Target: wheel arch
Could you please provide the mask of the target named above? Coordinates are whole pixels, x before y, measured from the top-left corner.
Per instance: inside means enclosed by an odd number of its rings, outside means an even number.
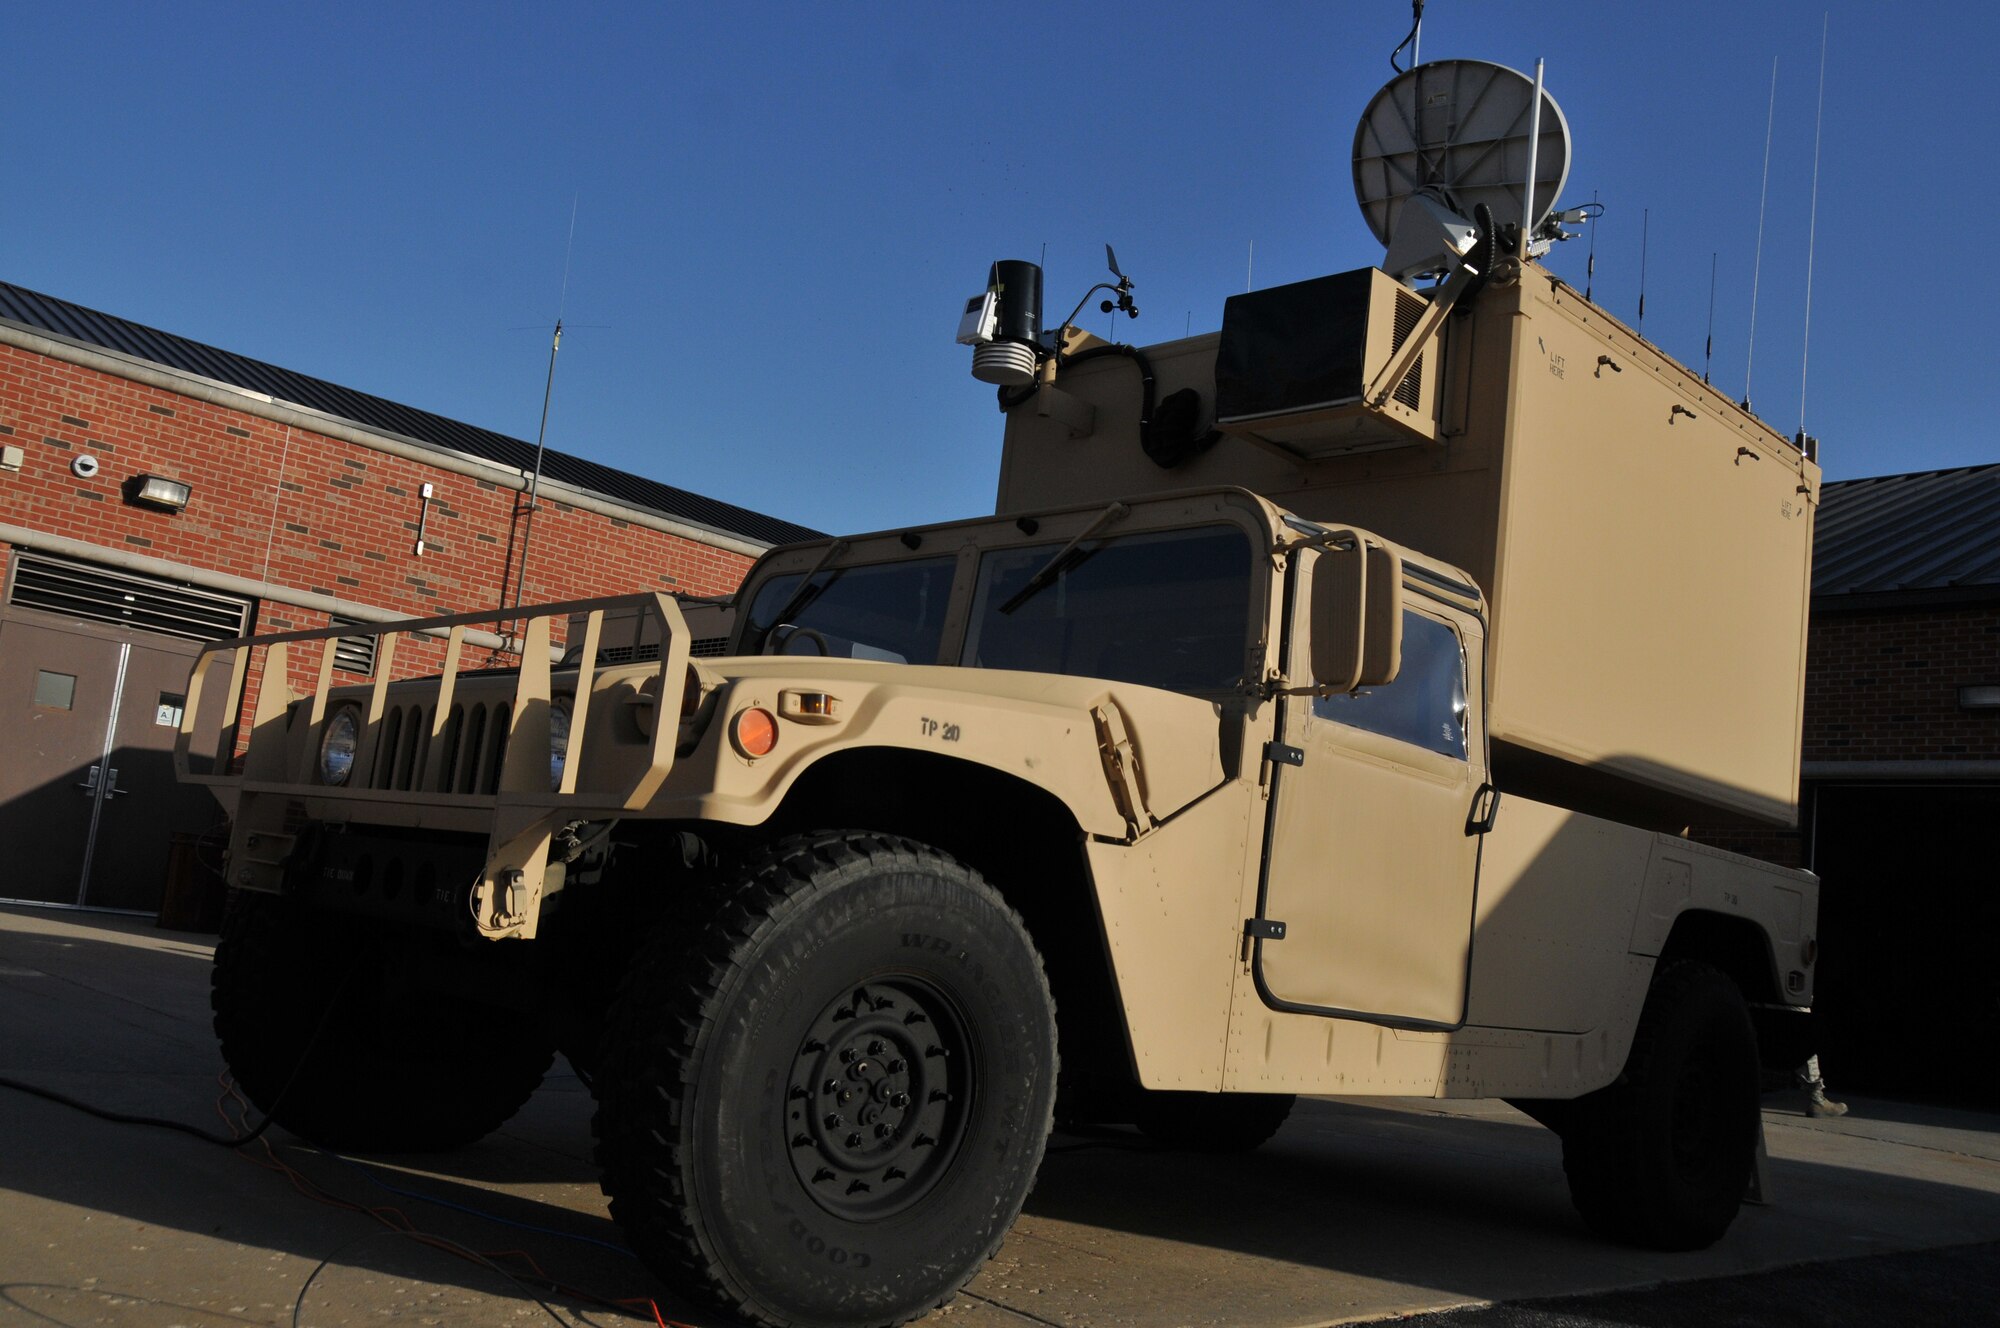
[[[1775,955],[1767,935],[1752,919],[1701,909],[1687,909],[1677,916],[1658,956],[1658,967],[1685,960],[1701,961],[1717,969],[1734,982],[1748,1003],[1774,1003],[1783,1001]]]
[[[858,828],[905,836],[945,851],[979,871],[1021,915],[1045,965],[1056,1004],[1065,1097],[1121,1092],[1137,1084],[1136,1069],[1078,818],[1057,796],[1025,780],[973,761],[897,748],[857,748],[830,754],[799,775],[761,834],[780,835],[830,828]]]

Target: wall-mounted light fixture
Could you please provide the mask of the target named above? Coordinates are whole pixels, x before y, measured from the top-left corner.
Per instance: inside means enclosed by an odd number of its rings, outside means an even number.
[[[153,507],[166,511],[181,512],[191,499],[191,486],[182,482],[150,474],[139,474],[130,478],[124,487],[124,496],[128,503]]]
[[[2000,684],[1976,684],[1960,686],[1958,690],[1958,704],[1960,709],[1971,710],[2000,709]]]

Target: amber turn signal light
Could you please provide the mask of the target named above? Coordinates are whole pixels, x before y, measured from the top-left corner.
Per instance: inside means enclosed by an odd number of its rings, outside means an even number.
[[[732,721],[730,731],[733,744],[742,755],[753,759],[768,755],[775,747],[778,735],[776,718],[769,710],[753,707],[739,712]]]

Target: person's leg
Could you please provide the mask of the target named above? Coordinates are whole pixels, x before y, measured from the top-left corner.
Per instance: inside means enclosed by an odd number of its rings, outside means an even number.
[[[1808,1058],[1796,1074],[1800,1085],[1807,1093],[1807,1115],[1817,1118],[1836,1118],[1848,1114],[1848,1106],[1827,1096],[1816,1053]]]

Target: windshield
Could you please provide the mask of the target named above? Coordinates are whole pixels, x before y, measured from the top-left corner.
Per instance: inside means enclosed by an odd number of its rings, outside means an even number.
[[[1253,553],[1247,534],[1234,526],[1212,526],[1085,542],[1070,552],[1053,578],[1033,593],[1023,595],[1033,577],[1062,547],[1050,545],[996,551],[982,557],[963,662],[971,666],[1097,677],[1183,691],[1218,691],[1236,689],[1244,675]]]
[[[950,596],[956,559],[947,557],[879,565],[830,569],[817,573],[801,595],[801,573],[773,577],[760,587],[750,608],[742,650],[746,653],[812,654],[900,663],[935,664],[940,657],[943,623]],[[785,622],[775,620],[792,604]]]

